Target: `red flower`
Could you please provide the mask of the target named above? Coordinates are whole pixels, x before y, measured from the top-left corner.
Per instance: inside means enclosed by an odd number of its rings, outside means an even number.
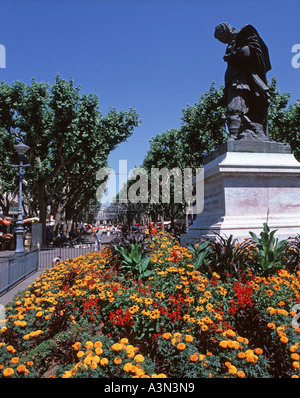
[[[174,250],[171,255],[171,261],[175,263],[175,262],[179,262],[181,259],[181,252],[177,250],[177,251]]]
[[[126,308],[125,313],[124,315],[123,310],[121,307],[114,312],[110,311],[109,315],[109,319],[112,325],[115,326],[128,326],[132,327],[133,325],[133,323],[132,318],[130,313]]]

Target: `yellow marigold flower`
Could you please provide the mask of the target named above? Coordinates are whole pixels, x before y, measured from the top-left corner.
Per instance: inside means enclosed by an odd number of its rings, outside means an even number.
[[[81,343],[80,342],[77,342],[71,346],[76,350],[79,350],[81,347]]]
[[[139,354],[135,356],[134,359],[137,363],[142,363],[145,359],[143,355]]]
[[[94,347],[92,346],[94,345],[92,341],[86,341],[85,346],[86,349],[88,350]]]
[[[97,348],[102,348],[103,345],[101,341],[97,341],[94,343],[94,347]],[[128,342],[128,341],[126,338],[127,342]]]
[[[271,329],[275,329],[275,327],[276,327],[274,323],[269,323],[268,322],[267,327]]]
[[[36,317],[40,317],[44,314],[43,313],[42,311],[38,311],[36,314]]]
[[[119,351],[123,349],[124,348],[123,345],[124,344],[116,343],[111,346],[112,350],[117,351]]]
[[[236,332],[235,332],[231,329],[229,329],[223,333],[223,336],[226,337],[234,337],[236,336]]]
[[[162,373],[160,374],[153,374],[152,373],[151,378],[166,378],[168,377],[164,374]]]
[[[9,377],[13,375],[14,373],[14,369],[10,368],[6,368],[5,370],[4,368],[3,375],[5,377]]]
[[[100,357],[97,355],[99,354],[95,355],[92,359],[92,361],[98,364],[99,362],[100,364]]]
[[[193,342],[193,337],[190,335],[186,335],[185,337],[185,341],[189,342]]]
[[[132,363],[128,362],[129,363],[124,364],[123,369],[125,372],[129,372],[131,369]]]
[[[122,363],[122,359],[120,357],[116,357],[114,360],[114,363],[117,365],[121,363]]]
[[[14,349],[15,348],[11,345],[8,345],[6,348],[8,352],[12,352]]]
[[[227,348],[227,346],[228,344],[226,340],[222,340],[219,344],[219,346],[221,346],[223,348]]]
[[[164,339],[169,340],[172,336],[172,334],[168,332],[164,333],[163,332],[162,336]]]
[[[83,357],[84,356],[84,352],[82,351],[78,351],[77,356],[79,359]]]
[[[299,348],[295,345],[293,345],[290,347],[290,351],[292,352],[296,352],[298,349]]]
[[[103,349],[99,347],[98,346],[95,350],[96,355],[101,355],[103,353]]]
[[[108,359],[106,358],[102,358],[100,361],[100,365],[103,366],[107,365],[108,363]]]
[[[181,339],[181,333],[177,332],[176,331],[173,335],[173,337],[179,340]]]
[[[232,374],[233,375],[237,373],[237,368],[235,366],[231,365],[228,370],[230,374]]]
[[[72,371],[66,371],[62,376],[62,378],[72,378]]]
[[[129,350],[127,349],[126,351],[128,359],[129,358],[130,358],[134,357],[135,353],[134,349]]]

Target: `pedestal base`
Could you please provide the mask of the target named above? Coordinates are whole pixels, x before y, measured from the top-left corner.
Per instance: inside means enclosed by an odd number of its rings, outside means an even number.
[[[263,222],[267,223],[271,230],[278,229],[276,236],[282,239],[297,235],[300,231],[300,164],[290,152],[288,144],[272,143],[261,143],[257,142],[251,145],[245,141],[241,143],[233,141],[224,144],[218,150],[207,156],[204,166],[204,209],[197,217],[195,221],[190,227],[188,233],[181,235],[181,244],[185,245],[189,242],[194,243],[201,237],[212,237],[216,233],[240,239],[249,238],[249,230],[258,234],[263,230]]]

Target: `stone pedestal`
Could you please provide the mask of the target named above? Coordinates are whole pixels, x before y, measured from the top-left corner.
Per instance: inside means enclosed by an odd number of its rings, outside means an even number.
[[[190,227],[188,233],[181,235],[181,244],[185,246],[187,242],[195,243],[199,237],[208,236],[214,236],[214,232],[229,237],[230,235],[241,240],[249,236],[249,230],[258,234],[263,230],[263,223],[266,221],[271,230],[278,229],[276,235],[281,240],[300,233],[300,164],[291,153],[289,145],[275,142],[245,141],[228,141],[205,158],[204,171],[204,208]]]

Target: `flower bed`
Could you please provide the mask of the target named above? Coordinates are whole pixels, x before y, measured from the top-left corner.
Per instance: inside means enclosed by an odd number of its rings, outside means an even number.
[[[182,247],[170,235],[158,233],[151,240],[146,255],[151,257],[147,266],[152,273],[145,274],[145,262],[141,269],[142,277],[134,276],[123,265],[114,248],[105,248],[102,253],[93,253],[63,262],[45,271],[27,290],[20,292],[6,308],[6,323],[0,334],[0,377],[95,378],[159,377],[178,378],[192,378],[299,377],[300,329],[295,322],[297,315],[295,309],[300,302],[300,273],[297,268],[292,272],[280,267],[265,275],[250,268],[257,251],[253,245],[235,246],[235,254],[239,250],[244,270],[236,275],[227,270],[218,273],[208,265],[196,268],[196,251]]]

